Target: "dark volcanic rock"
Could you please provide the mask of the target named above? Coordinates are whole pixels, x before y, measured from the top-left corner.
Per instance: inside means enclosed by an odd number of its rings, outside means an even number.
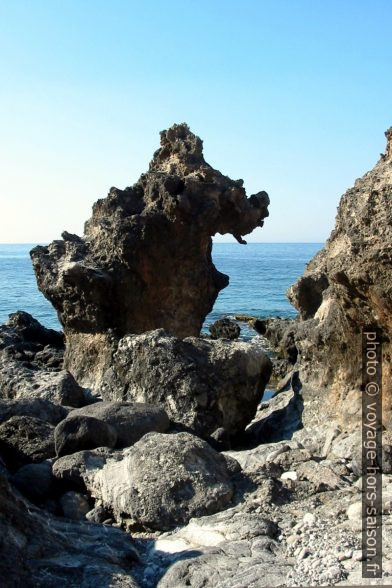
[[[110,425],[94,417],[81,415],[72,415],[58,424],[54,432],[56,454],[59,456],[70,454],[83,450],[94,449],[98,447],[114,447],[117,440],[117,434],[114,428]]]
[[[238,338],[240,334],[241,330],[239,326],[235,321],[228,318],[223,318],[214,322],[213,324],[209,326],[209,330],[213,339],[223,338],[224,339],[231,339],[233,340]]]
[[[361,417],[361,329],[375,324],[381,331],[383,350],[383,382],[384,422],[387,427],[391,425],[392,391],[392,227],[392,134],[391,129],[386,133],[388,141],[387,149],[373,169],[355,182],[354,186],[343,195],[339,205],[335,228],[325,246],[309,263],[304,275],[291,288],[288,293],[289,299],[300,313],[300,320],[292,322],[284,328],[282,321],[268,322],[266,335],[280,353],[286,348],[286,354],[296,361],[297,354],[302,379],[314,387],[327,387],[329,391],[329,404],[325,410],[339,418],[344,426],[356,425]]]
[[[51,402],[42,398],[19,398],[21,399],[7,400],[0,400],[0,423],[8,420],[14,416],[31,416],[54,425],[58,424],[62,420],[66,417],[69,411],[63,406]]]
[[[0,425],[0,454],[9,469],[14,471],[23,465],[34,462],[35,463],[55,456],[54,437],[54,427],[50,424],[33,417],[19,416],[15,416]]]
[[[55,588],[62,586],[89,588],[93,586],[111,586],[120,588],[137,588],[138,584],[132,577],[132,567],[137,558],[137,554],[128,536],[120,530],[90,523],[65,521],[35,507],[20,496],[0,473],[0,574],[2,588],[34,588],[38,587]]]
[[[112,427],[117,432],[117,438],[116,447],[120,448],[131,446],[147,433],[152,432],[166,432],[169,427],[170,423],[169,419],[165,411],[162,407],[151,404],[135,402],[97,402],[97,403],[75,410],[70,413],[70,417],[77,415],[81,415],[94,417],[103,421]]]
[[[263,191],[246,198],[242,180],[233,181],[206,163],[202,153],[202,141],[192,133],[184,123],[161,133],[161,147],[155,154],[148,170],[134,186],[123,190],[112,188],[107,198],[96,202],[91,219],[86,223],[84,239],[64,232],[62,240],[55,241],[47,247],[36,247],[31,253],[39,287],[57,310],[67,338],[66,366],[81,384],[90,387],[110,362],[113,341],[129,333],[139,333],[163,327],[171,334],[181,337],[198,335],[206,315],[210,312],[220,290],[228,285],[228,277],[216,270],[211,258],[212,236],[218,233],[232,233],[241,244],[243,236],[262,224],[268,213],[269,198]]]
[[[183,340],[170,336],[162,330],[156,330],[143,335],[127,336],[121,340],[112,361],[112,365],[103,378],[101,390],[103,397],[109,399],[125,399],[146,402],[163,406],[172,420],[188,427],[202,436],[210,435],[218,428],[223,427],[231,436],[242,432],[253,417],[271,372],[271,362],[264,352],[257,346],[249,343],[197,338],[187,338]],[[89,406],[88,410],[100,410]]]
[[[149,433],[129,449],[124,449],[122,457],[107,461],[106,465],[96,473],[90,471],[85,478],[87,488],[94,497],[101,500],[104,506],[110,509],[119,520],[125,515],[142,525],[153,529],[166,530],[188,522],[190,518],[215,513],[228,507],[233,496],[233,485],[230,478],[231,465],[229,470],[226,458],[210,447],[208,443],[188,433],[165,434]]]
[[[50,461],[45,461],[41,463],[34,463],[23,466],[16,472],[12,479],[12,481],[19,490],[27,497],[31,500],[37,502],[41,502],[46,499],[49,498],[54,490],[54,478],[52,474],[52,465]]]

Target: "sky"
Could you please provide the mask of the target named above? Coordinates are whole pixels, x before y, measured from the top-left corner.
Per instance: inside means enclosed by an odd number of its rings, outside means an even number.
[[[111,187],[131,186],[146,169],[155,149],[159,146],[159,131],[184,120],[204,141],[205,158],[211,165],[234,179],[243,178],[248,195],[264,189],[270,194],[270,215],[263,228],[254,231],[247,241],[278,242],[324,242],[332,229],[340,195],[374,164],[385,147],[384,131],[392,124],[392,46],[390,39],[392,4],[390,0],[14,0],[0,0],[0,243],[45,243],[60,237],[62,230],[81,234],[95,200],[105,196]],[[233,240],[227,234],[217,240]]]

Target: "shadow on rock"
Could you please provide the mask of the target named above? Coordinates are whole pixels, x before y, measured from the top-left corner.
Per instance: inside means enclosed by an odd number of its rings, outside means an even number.
[[[266,403],[262,403],[259,408],[255,418],[247,427],[243,439],[247,447],[254,447],[262,443],[276,442],[291,439],[295,431],[300,430],[303,426],[302,418],[304,407],[303,399],[301,393],[302,385],[297,372],[293,372],[287,376],[278,389],[277,393]]]

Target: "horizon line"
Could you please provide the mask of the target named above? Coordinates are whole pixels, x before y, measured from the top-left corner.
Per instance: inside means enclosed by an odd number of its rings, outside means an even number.
[[[326,241],[249,241],[246,243],[247,245],[252,244],[324,244]],[[0,246],[9,245],[41,245],[45,246],[53,242],[40,241],[38,242],[0,242]],[[234,241],[217,241],[213,244],[237,244],[242,245]],[[56,239],[53,241],[61,240],[63,239]]]

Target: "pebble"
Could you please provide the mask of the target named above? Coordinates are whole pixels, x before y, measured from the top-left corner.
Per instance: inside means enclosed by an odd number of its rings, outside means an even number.
[[[305,514],[303,518],[303,523],[308,526],[313,526],[316,520],[316,518],[314,514],[309,512]]]
[[[362,503],[363,502],[360,501],[353,503],[347,508],[346,513],[347,517],[351,520],[360,519],[362,518]]]
[[[305,547],[303,548],[302,548],[298,555],[298,560],[302,560],[306,558],[311,552],[309,548]]]
[[[352,556],[355,561],[363,561],[365,558],[362,552],[362,550],[358,550],[354,551]]]
[[[286,471],[288,472],[284,472],[281,476],[281,480],[289,480],[296,481],[297,479],[297,473],[294,471]]]

